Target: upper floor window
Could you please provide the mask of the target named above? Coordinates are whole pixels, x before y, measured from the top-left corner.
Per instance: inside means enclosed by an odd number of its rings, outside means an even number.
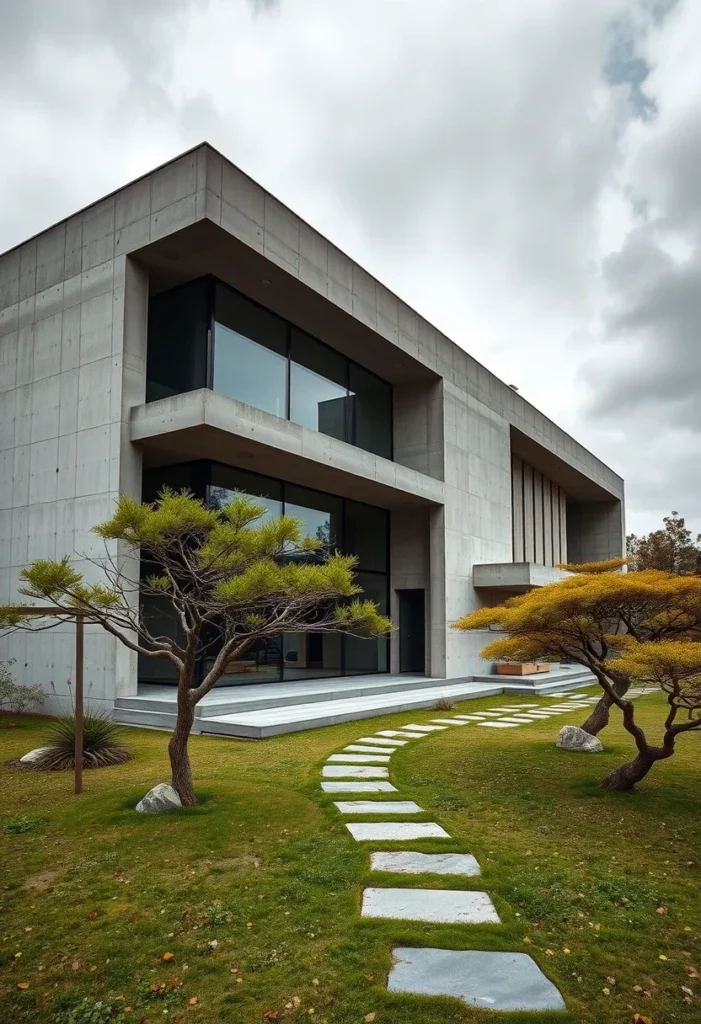
[[[392,458],[392,385],[296,327],[221,283],[205,278],[155,296],[150,300],[147,378],[147,402],[202,387],[206,387],[293,422],[347,442],[388,459]]]

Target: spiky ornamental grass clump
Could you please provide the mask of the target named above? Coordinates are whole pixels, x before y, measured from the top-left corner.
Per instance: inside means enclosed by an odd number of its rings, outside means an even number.
[[[84,716],[83,731],[83,768],[97,768],[122,763],[130,759],[134,754],[121,742],[119,728],[106,713],[87,711]],[[35,762],[35,766],[46,770],[59,771],[73,770],[75,763],[75,715],[69,715],[56,720],[50,727],[46,752]]]

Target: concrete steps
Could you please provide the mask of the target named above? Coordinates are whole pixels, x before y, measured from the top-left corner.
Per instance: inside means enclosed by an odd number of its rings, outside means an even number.
[[[501,694],[539,695],[591,685],[593,676],[577,668],[554,668],[551,673],[522,677],[507,677],[494,674],[449,680],[416,676],[373,676],[288,683],[251,684],[216,688],[197,705],[193,733],[256,739],[344,722],[433,706],[439,700],[459,701]],[[174,687],[143,686],[136,696],[116,699],[112,718],[120,724],[172,731],[176,717],[176,692]]]

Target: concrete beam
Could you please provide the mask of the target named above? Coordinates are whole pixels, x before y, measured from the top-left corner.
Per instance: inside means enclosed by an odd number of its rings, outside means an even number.
[[[203,389],[131,408],[130,440],[144,451],[145,465],[159,466],[200,458],[217,460],[249,470],[391,509],[409,506],[441,506],[444,501],[444,485],[441,481],[367,452],[341,441],[282,419],[215,392]]]

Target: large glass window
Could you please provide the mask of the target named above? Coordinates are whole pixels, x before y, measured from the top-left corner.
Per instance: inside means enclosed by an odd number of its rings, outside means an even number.
[[[348,372],[347,361],[341,355],[307,335],[293,328],[291,334],[290,405],[290,419],[299,424],[345,441],[351,440],[347,382]]]
[[[153,500],[164,484],[177,488],[186,486],[216,507],[223,507],[237,492],[249,495],[265,506],[269,516],[288,514],[301,519],[303,533],[320,539],[325,549],[341,551],[358,556],[357,579],[365,597],[378,602],[381,612],[387,615],[389,561],[388,512],[382,509],[283,482],[242,469],[204,460],[144,471],[143,490],[144,500]],[[388,641],[308,631],[268,638],[253,645],[239,658],[230,660],[219,686],[254,682],[321,678],[350,674],[388,672]],[[167,632],[178,627],[167,600],[150,600],[148,613],[158,631]],[[154,659],[139,658],[139,672],[141,681],[171,683],[175,680],[169,668],[154,667]],[[203,639],[200,663],[203,672],[209,668],[221,644],[216,628],[212,628]]]
[[[147,402],[205,386],[267,412],[354,445],[385,458],[392,459],[392,385],[306,333],[222,283],[207,277],[150,298],[147,380]]]
[[[287,328],[285,322],[229,289],[219,286],[216,292],[214,338],[213,379],[212,387],[216,391],[283,418],[287,417]]]
[[[392,459],[392,392],[391,385],[355,363],[351,363],[349,369],[349,386],[352,406],[354,443],[358,446],[386,459]]]
[[[198,280],[181,287],[153,296],[149,303],[146,400],[150,402],[207,386],[207,345],[208,317],[207,280]]]

